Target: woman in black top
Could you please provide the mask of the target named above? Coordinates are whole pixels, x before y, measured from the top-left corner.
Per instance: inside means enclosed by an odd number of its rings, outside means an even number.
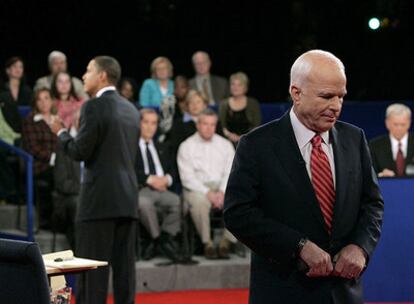
[[[220,105],[219,112],[220,121],[223,127],[223,133],[235,146],[240,138],[240,136],[246,133],[252,129],[260,125],[261,119],[260,105],[256,99],[246,95],[249,81],[247,75],[241,71],[230,76],[230,85],[231,97],[228,98],[222,101]]]

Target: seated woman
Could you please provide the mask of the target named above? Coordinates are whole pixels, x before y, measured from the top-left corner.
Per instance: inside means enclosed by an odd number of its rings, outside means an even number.
[[[186,107],[187,111],[183,115],[182,119],[175,120],[166,141],[170,144],[173,153],[176,153],[180,144],[186,139],[192,135],[196,132],[196,125],[197,119],[199,114],[208,107],[208,102],[200,92],[195,90],[190,90],[187,95],[186,100]],[[218,124],[215,132],[222,136],[222,127]]]
[[[152,78],[148,79],[144,81],[140,90],[139,102],[142,107],[159,107],[164,99],[169,96],[173,96],[174,90],[174,84],[171,78],[173,74],[173,67],[169,59],[165,57],[157,57],[152,61],[150,70]]]
[[[59,119],[54,114],[53,102],[50,91],[51,90],[43,88],[36,91],[33,102],[32,111],[25,119],[23,123],[22,141],[24,149],[33,156],[34,164],[33,168],[34,172],[36,199],[37,208],[39,208],[39,228],[50,228],[50,220],[53,208],[51,194],[53,187],[53,169],[56,155],[57,138],[48,125],[55,119]]]
[[[261,118],[260,105],[256,99],[252,97],[246,96],[248,90],[249,80],[246,74],[241,72],[230,75],[230,86],[231,96],[221,102],[219,110],[219,116],[223,129],[224,135],[236,146],[241,136],[261,124]]]
[[[7,60],[5,64],[5,71],[7,76],[7,80],[0,88],[0,94],[1,98],[5,100],[10,101],[18,105],[29,105],[32,98],[32,91],[30,87],[25,83],[24,70],[24,65],[23,61],[20,57],[16,56]]]
[[[63,122],[66,128],[71,129],[74,119],[74,114],[79,111],[84,102],[83,99],[78,97],[75,91],[71,76],[66,72],[58,72],[53,78],[51,87],[51,91],[53,99],[55,103],[55,107],[57,111],[57,114]]]

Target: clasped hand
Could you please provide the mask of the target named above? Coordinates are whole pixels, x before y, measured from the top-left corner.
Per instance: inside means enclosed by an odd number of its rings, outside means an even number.
[[[336,276],[350,279],[359,277],[365,266],[366,258],[363,250],[359,246],[352,244],[345,246],[332,260],[329,254],[320,248],[314,243],[310,241],[307,241],[300,253],[300,256],[305,263],[309,266],[309,271],[305,274],[310,277]]]

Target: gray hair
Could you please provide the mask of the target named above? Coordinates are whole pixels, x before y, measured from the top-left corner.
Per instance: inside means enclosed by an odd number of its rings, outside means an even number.
[[[296,59],[291,68],[290,75],[290,87],[294,84],[300,86],[308,75],[312,68],[314,63],[309,57],[317,57],[325,59],[325,60],[333,62],[337,64],[339,68],[345,72],[345,67],[341,60],[331,53],[326,51],[314,49],[304,53]]]
[[[386,110],[386,118],[388,118],[391,116],[396,115],[394,116],[404,115],[404,114],[408,116],[411,120],[411,109],[407,106],[403,104],[398,103],[394,103],[394,104],[389,105]]]
[[[194,53],[192,57],[192,62],[194,62],[195,57],[198,55],[203,55],[211,64],[211,61],[210,57],[208,53],[204,51],[198,51]]]
[[[66,56],[63,52],[55,50],[51,52],[48,56],[48,61],[49,65],[51,64],[53,60],[57,58],[61,58],[65,60],[66,62],[67,58]]]

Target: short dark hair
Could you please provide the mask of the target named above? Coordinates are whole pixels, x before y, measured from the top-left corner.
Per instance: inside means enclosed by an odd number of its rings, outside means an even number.
[[[157,122],[159,118],[158,119],[158,114],[156,110],[152,108],[144,108],[140,110],[140,113],[141,119],[143,118],[145,114],[155,114],[157,117]]]
[[[18,56],[16,56],[9,58],[5,63],[5,67],[6,69],[9,68],[17,62],[19,62],[19,61],[23,63],[23,62],[22,58]]]
[[[98,70],[106,72],[107,76],[107,79],[110,84],[117,85],[121,77],[121,67],[119,63],[115,58],[108,56],[98,56],[93,59],[95,62]]]

